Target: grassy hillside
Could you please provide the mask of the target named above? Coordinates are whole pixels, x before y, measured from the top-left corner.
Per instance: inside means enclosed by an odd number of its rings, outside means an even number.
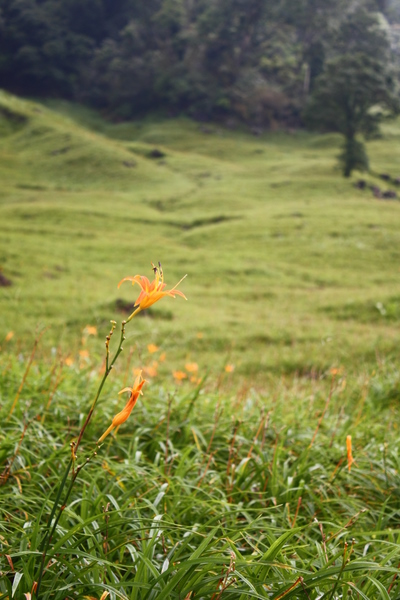
[[[398,356],[397,327],[400,316],[399,260],[400,256],[399,201],[377,201],[370,192],[357,190],[334,168],[340,138],[303,133],[266,133],[259,137],[180,119],[111,124],[86,109],[64,103],[45,106],[0,94],[0,264],[2,273],[13,285],[0,288],[0,338],[12,330],[15,334],[8,346],[25,349],[31,343],[36,329],[49,326],[41,343],[74,353],[78,350],[81,331],[87,325],[96,325],[102,338],[107,332],[109,318],[123,319],[118,307],[135,299],[138,291],[126,284],[117,290],[117,282],[126,275],[151,274],[150,260],[162,262],[168,285],[174,285],[186,272],[188,276],[181,286],[189,301],[165,299],[150,312],[150,318],[138,319],[128,343],[142,351],[150,341],[166,352],[168,369],[181,367],[187,359],[218,372],[227,361],[235,365],[235,374],[262,378],[271,372],[310,374],[338,365],[350,370],[382,356]],[[368,144],[374,170],[400,176],[400,122],[385,125],[383,138]]]
[[[0,600],[116,600],[287,599],[400,598],[399,372],[397,334],[400,314],[398,201],[379,201],[342,179],[334,168],[338,137],[291,133],[270,133],[260,137],[180,119],[111,125],[87,109],[59,102],[44,106],[0,94],[0,268]],[[127,283],[117,290],[119,279],[139,273],[151,276],[150,261],[162,261],[169,286],[188,274],[180,286],[189,300],[165,298],[126,325],[126,343],[115,329],[108,361],[102,355],[111,317],[121,322],[139,293]],[[397,176],[400,124],[386,125],[384,138],[368,144],[374,169]],[[125,394],[140,366],[145,378]],[[41,334],[40,344],[30,355],[34,337]],[[112,371],[114,356],[119,357],[119,344],[126,348]]]

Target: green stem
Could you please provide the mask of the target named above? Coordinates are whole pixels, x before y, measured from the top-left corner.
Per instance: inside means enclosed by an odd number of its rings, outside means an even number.
[[[53,536],[71,492],[79,472],[92,456],[96,454],[97,448],[82,465],[78,466],[76,470],[73,470],[73,474],[64,498],[63,504],[59,507],[59,503],[70,472],[73,466],[75,457],[85,431],[91,419],[96,405],[98,401],[105,383],[118,357],[123,350],[122,344],[125,339],[125,329],[126,321],[123,321],[121,327],[121,333],[118,347],[114,356],[110,364],[108,364],[108,346],[107,349],[107,356],[106,369],[88,414],[79,434],[76,444],[72,448],[72,455],[69,461],[58,490],[49,519],[45,535],[41,544],[43,549],[40,567],[37,579],[36,598],[39,600],[40,594],[40,589],[48,551]],[[52,525],[57,509],[59,509],[58,514]]]

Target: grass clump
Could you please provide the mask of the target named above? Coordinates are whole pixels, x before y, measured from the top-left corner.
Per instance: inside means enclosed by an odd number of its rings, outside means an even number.
[[[77,483],[60,517],[48,551],[40,598],[53,599],[99,597],[108,590],[111,598],[147,599],[154,598],[323,598],[338,599],[350,594],[360,598],[395,597],[400,593],[398,517],[400,511],[398,432],[400,373],[390,363],[356,378],[334,370],[327,381],[298,379],[282,381],[263,394],[247,388],[234,395],[217,382],[183,383],[173,391],[151,384],[135,410],[134,418],[123,425],[117,437],[111,437],[78,476]],[[40,546],[54,502],[60,475],[70,455],[70,441],[78,436],[101,374],[97,369],[79,370],[72,364],[61,381],[56,374],[57,358],[52,364],[34,361],[12,418],[5,420],[27,364],[3,356],[1,388],[3,426],[1,436],[2,577],[0,583],[1,598],[25,598],[32,591],[41,555]],[[115,411],[116,390],[126,382],[127,362],[116,371],[88,428],[83,451],[92,452]],[[353,463],[346,449],[346,437],[351,435]]]

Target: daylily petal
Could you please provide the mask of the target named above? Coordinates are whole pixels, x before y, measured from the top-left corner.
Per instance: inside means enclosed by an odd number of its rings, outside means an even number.
[[[136,275],[134,276],[128,276],[124,278],[119,282],[118,287],[119,288],[123,282],[127,281],[131,281],[133,286],[135,282],[136,283],[138,283],[143,289],[143,286],[141,281],[141,277],[140,275]]]
[[[175,297],[175,295],[178,295],[182,297],[187,300],[186,296],[179,290],[170,290],[169,295],[172,295],[170,296]]]
[[[148,297],[148,292],[142,290],[137,299],[135,302],[135,306],[139,306],[143,300],[147,297]]]
[[[123,410],[118,413],[114,417],[111,424],[101,437],[98,439],[98,444],[102,443],[111,431],[116,427],[118,427],[127,420],[135,405],[139,396],[142,394],[142,388],[146,381],[141,376],[141,372],[136,378],[133,388],[127,387],[120,391],[119,393],[122,393],[128,391],[130,392],[130,396],[128,401]]]
[[[149,280],[146,276],[140,276],[141,280],[142,289],[146,291],[149,291],[153,282],[151,284]]]
[[[119,395],[127,391],[131,392],[132,394],[133,390],[133,389],[129,387],[125,387],[125,388],[118,392],[118,396]]]

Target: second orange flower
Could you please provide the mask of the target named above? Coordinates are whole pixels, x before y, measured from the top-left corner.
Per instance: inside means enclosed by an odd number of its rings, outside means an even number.
[[[133,388],[127,387],[120,391],[119,394],[129,391],[130,393],[130,397],[124,409],[120,412],[114,417],[110,426],[105,432],[99,439],[97,443],[99,444],[103,442],[104,440],[115,427],[119,428],[118,427],[127,420],[136,403],[139,396],[142,392],[142,388],[146,380],[142,379],[141,372],[136,378]]]

